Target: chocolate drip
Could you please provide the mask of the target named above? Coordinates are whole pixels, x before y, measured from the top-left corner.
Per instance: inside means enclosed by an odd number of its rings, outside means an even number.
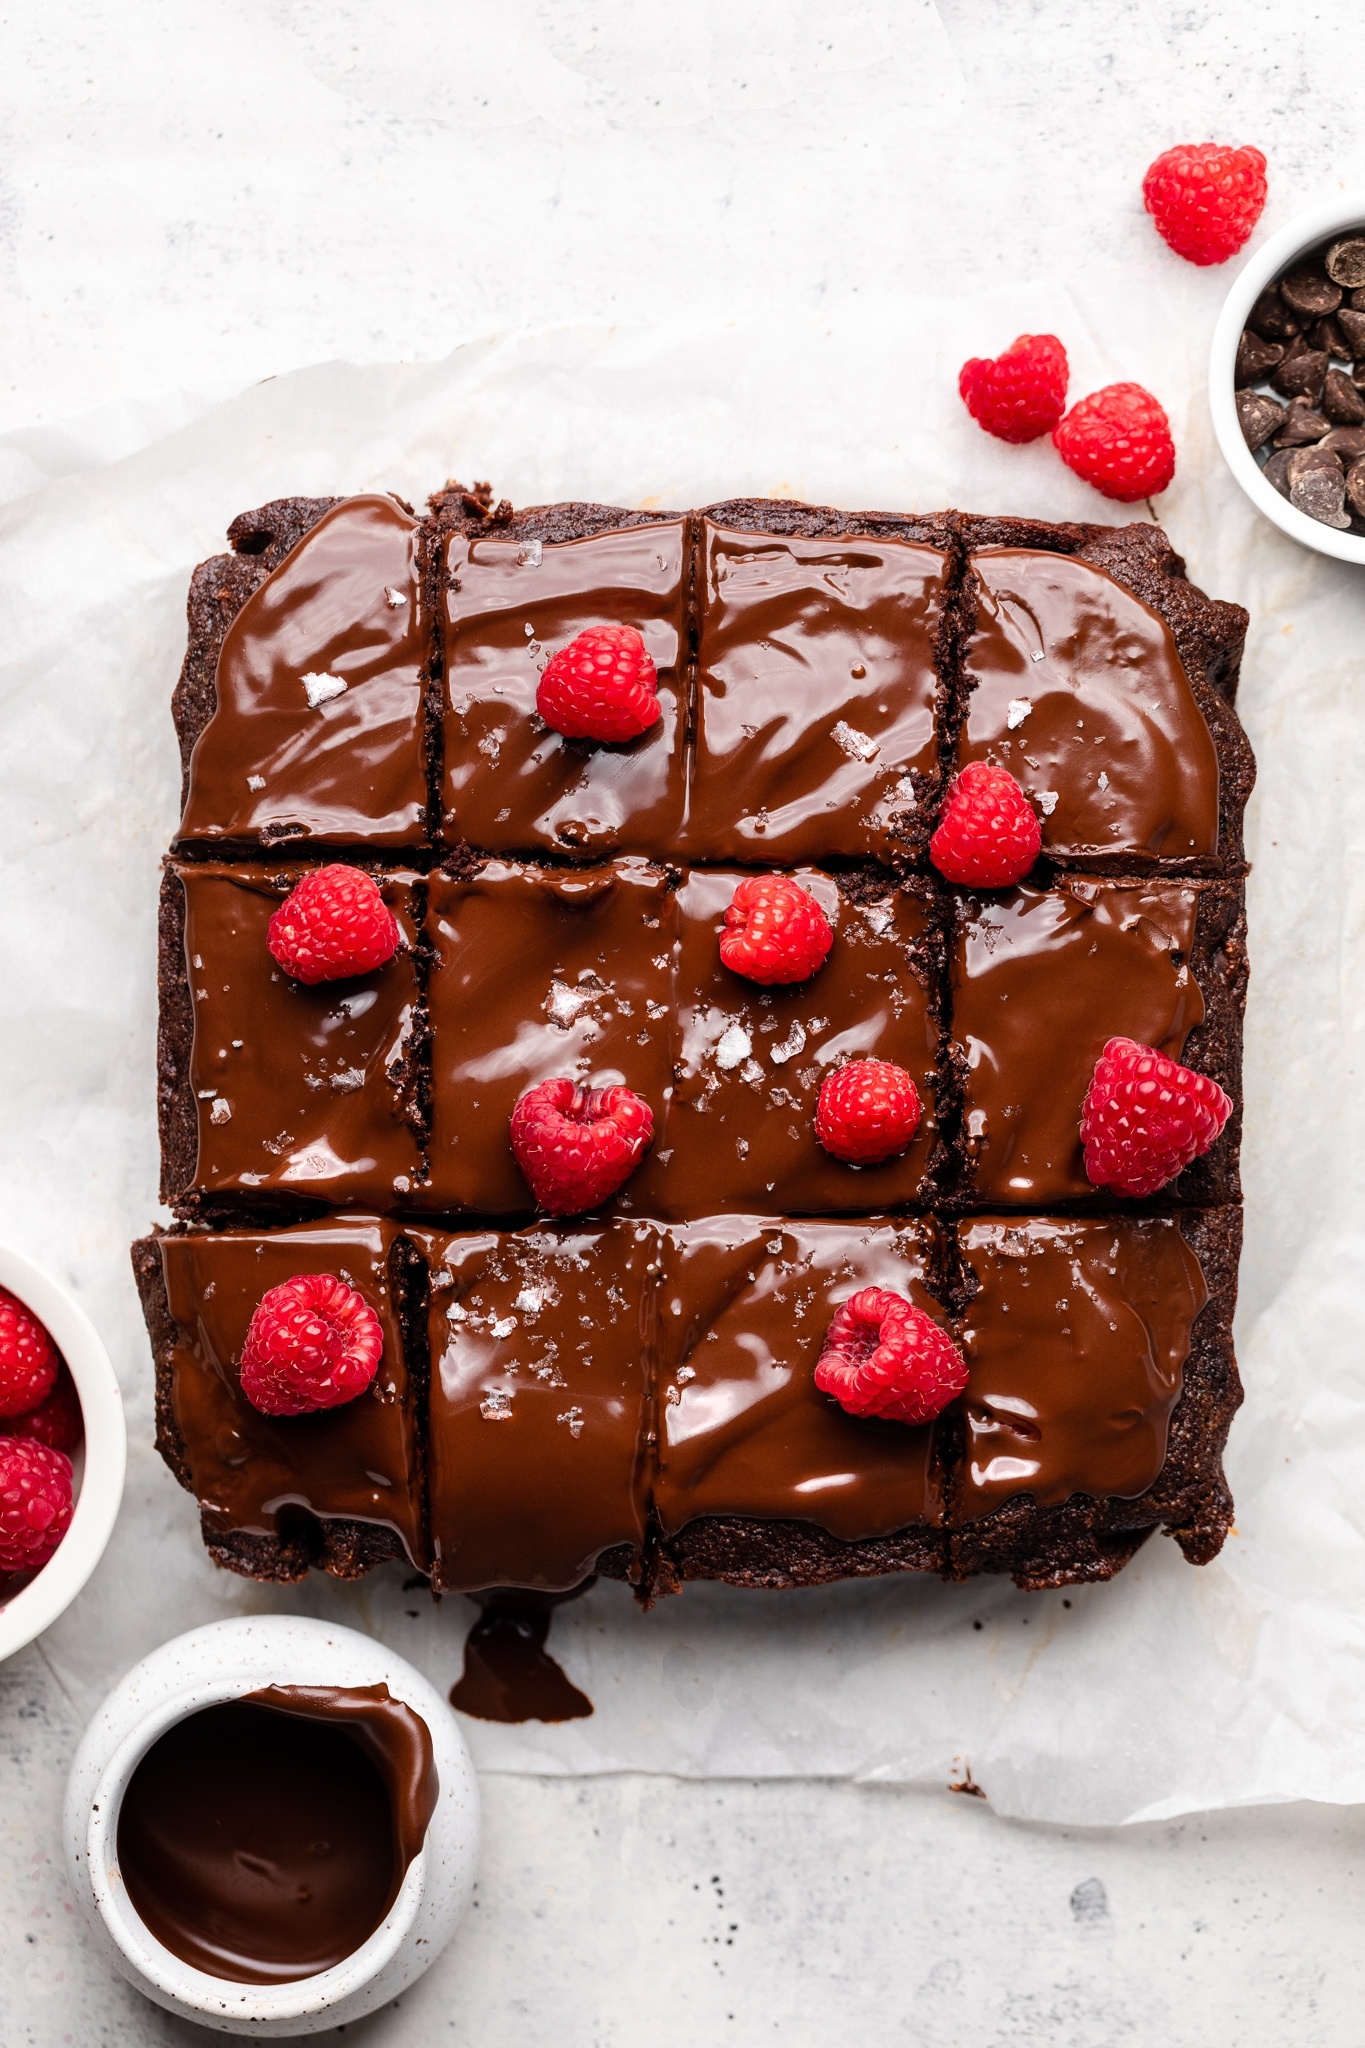
[[[475,1718],[508,1724],[536,1720],[553,1724],[592,1715],[593,1704],[545,1650],[554,1607],[587,1591],[593,1578],[575,1588],[559,1594],[510,1589],[474,1595],[482,1611],[466,1637],[463,1672],[448,1696],[453,1707]]]
[[[380,1685],[361,1688],[272,1686],[190,1715],[162,1734],[139,1763],[122,1798],[117,1835],[119,1869],[131,1902],[153,1936],[182,1960],[220,1979],[259,1984],[296,1981],[333,1967],[355,1952],[385,1919],[425,1838],[440,1793],[429,1727],[416,1712]]]

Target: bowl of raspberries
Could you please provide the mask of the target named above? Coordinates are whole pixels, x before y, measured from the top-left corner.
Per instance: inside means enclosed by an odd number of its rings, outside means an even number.
[[[0,1659],[10,1656],[46,1629],[79,1593],[99,1561],[114,1525],[122,1495],[126,1456],[126,1432],[118,1383],[104,1345],[82,1308],[67,1289],[16,1251],[0,1245]]]

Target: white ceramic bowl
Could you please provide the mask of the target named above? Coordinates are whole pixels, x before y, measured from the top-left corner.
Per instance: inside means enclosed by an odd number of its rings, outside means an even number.
[[[76,1495],[73,1519],[56,1553],[29,1583],[7,1598],[0,1594],[0,1661],[13,1654],[46,1629],[79,1594],[106,1548],[122,1498],[126,1461],[126,1429],[119,1385],[103,1343],[83,1309],[68,1290],[18,1252],[0,1244],[0,1283],[29,1307],[47,1328],[70,1367],[82,1408],[85,1442],[73,1459]]]
[[[1231,472],[1258,510],[1296,541],[1337,559],[1365,565],[1365,536],[1331,528],[1299,511],[1267,482],[1244,439],[1235,409],[1234,368],[1237,345],[1249,311],[1262,290],[1298,259],[1323,243],[1352,232],[1365,233],[1365,193],[1343,194],[1297,216],[1250,257],[1231,287],[1216,326],[1210,353],[1209,388],[1213,425],[1222,452]]]
[[[473,1888],[479,1845],[479,1802],[476,1776],[453,1712],[419,1672],[398,1655],[359,1632],[298,1616],[264,1615],[215,1622],[164,1644],[131,1670],[102,1704],[83,1736],[68,1781],[64,1819],[68,1869],[80,1906],[111,1965],[161,2007],[219,2030],[268,2038],[308,2034],[355,2020],[394,1998],[433,1962],[455,1930]],[[117,1864],[117,1834],[122,1795],[139,1760],[166,1729],[195,1711],[269,1684],[363,1686],[383,1683],[425,1719],[432,1737],[440,1793],[423,1849],[410,1865],[392,1910],[364,1945],[337,1967],[282,1985],[234,1984],[185,1964],[151,1934],[129,1901]]]

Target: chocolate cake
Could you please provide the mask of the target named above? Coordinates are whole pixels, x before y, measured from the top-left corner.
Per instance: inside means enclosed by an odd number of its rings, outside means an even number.
[[[446,1590],[571,1587],[596,1570],[660,1593],[698,1576],[774,1588],[891,1571],[1008,1572],[1026,1587],[1108,1578],[1158,1526],[1196,1563],[1215,1555],[1232,1516],[1220,1456],[1240,1394],[1231,1336],[1240,1233],[1241,1036],[1246,977],[1242,816],[1254,769],[1233,705],[1246,615],[1197,591],[1160,531],[734,502],[683,515],[571,504],[525,511],[450,485],[421,519],[391,498],[281,501],[233,522],[232,551],[194,572],[188,655],[173,705],[185,772],[183,815],[162,885],[158,1064],[163,1196],[180,1220],[133,1249],[157,1367],[159,1449],[197,1501],[214,1558],[258,1578],[356,1574],[395,1558]],[[1225,1089],[1234,1111],[1214,1146],[1158,1195],[1134,1202],[1090,1185],[1080,1155],[1079,1110],[1100,1049],[1115,1034],[1157,1047]],[[297,1272],[340,1274],[379,1315],[384,1362],[366,1395],[317,1415],[264,1416],[237,1382],[246,1325],[263,1292]],[[963,1397],[922,1427],[852,1416],[814,1386],[813,1368],[835,1307],[864,1286],[888,1287],[950,1326],[971,1371]],[[618,1194],[587,1217],[545,1222],[508,1148],[508,1117],[524,1090],[556,1077],[633,1087],[654,1109],[654,1144]],[[397,954],[373,974],[303,988],[266,951],[269,916],[303,873],[337,858],[373,873],[398,926]],[[634,625],[658,668],[659,721],[624,744],[565,739],[534,715],[547,658],[589,625]],[[1042,857],[1017,887],[974,892],[945,883],[926,851],[951,776],[977,759],[1009,768],[1040,816]],[[721,965],[715,935],[742,877],[785,871],[820,903],[835,937],[826,966],[802,984],[762,988]],[[881,1166],[843,1165],[812,1134],[821,1080],[849,1058],[892,1060],[914,1078],[925,1112],[909,1148]]]

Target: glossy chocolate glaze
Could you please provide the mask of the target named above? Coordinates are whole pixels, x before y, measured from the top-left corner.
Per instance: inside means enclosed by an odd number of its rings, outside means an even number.
[[[958,767],[984,757],[1010,770],[1040,810],[1044,854],[1058,860],[1117,856],[1141,862],[1211,856],[1218,847],[1219,771],[1215,746],[1165,621],[1105,572],[1074,558],[1028,549],[1000,548],[980,550],[970,558],[977,577],[977,625],[966,650],[966,667],[975,680],[958,749]]]
[[[686,524],[679,520],[630,527],[564,543],[456,536],[447,543],[443,829],[445,842],[491,851],[551,849],[569,853],[662,852],[672,845],[683,816],[687,701],[684,609]],[[545,726],[535,713],[536,688],[547,660],[585,627],[625,623],[638,629],[656,665],[662,718],[651,730],[622,746],[569,740]]]
[[[153,1936],[180,1959],[218,1978],[254,1984],[296,1981],[333,1967],[358,1950],[387,1916],[424,1839],[440,1793],[430,1732],[424,1720],[382,1685],[360,1688],[272,1686],[191,1714],[159,1737],[136,1768],[121,1802],[117,1838],[119,1870],[132,1904]]]
[[[589,869],[540,868],[490,860],[467,881],[431,876],[428,931],[435,953],[429,996],[433,1035],[432,1121],[429,1182],[419,1195],[419,1206],[494,1214],[530,1214],[534,1203],[510,1149],[507,1127],[517,1098],[530,1086],[564,1074],[594,1088],[624,1082],[649,1103],[661,1130],[671,1086],[676,905],[665,873],[641,860],[630,858]]]
[[[161,1245],[168,1304],[180,1334],[173,1365],[173,1406],[207,1532],[276,1534],[298,1513],[381,1524],[395,1530],[414,1565],[426,1568],[415,1394],[406,1371],[398,1312],[392,1297],[389,1264],[397,1234],[393,1225],[353,1215],[268,1233],[240,1230],[165,1237]],[[366,1393],[336,1409],[294,1417],[264,1416],[245,1399],[238,1386],[240,1357],[252,1314],[265,1292],[297,1274],[336,1273],[357,1289],[380,1318],[385,1343],[379,1370]]]
[[[905,850],[903,824],[923,819],[913,775],[929,778],[937,770],[935,652],[945,594],[947,558],[934,548],[894,540],[797,538],[726,531],[705,520],[698,583],[700,634],[695,753],[681,849],[689,859],[781,864],[839,856],[888,858]]]
[[[847,1541],[941,1520],[940,1486],[933,1454],[934,1430],[853,1418],[814,1386],[814,1369],[836,1306],[862,1286],[885,1286],[946,1322],[927,1288],[933,1257],[933,1224],[911,1220],[794,1223],[751,1216],[706,1219],[671,1231],[660,1302],[655,1510],[666,1536],[703,1515],[808,1521]]]
[[[660,1263],[659,1231],[653,1224],[620,1221],[612,1225],[572,1224],[514,1234],[418,1235],[433,1267],[430,1306],[431,1384],[429,1474],[435,1588],[466,1591],[505,1585],[565,1591],[589,1576],[601,1551],[618,1544],[640,1545],[645,1527],[648,1352]]]
[[[507,1589],[476,1595],[481,1611],[465,1640],[463,1672],[449,1694],[451,1705],[474,1718],[503,1723],[557,1723],[592,1715],[593,1703],[571,1680],[545,1648],[555,1606],[582,1593],[596,1581],[589,1579],[567,1593]]]
[[[194,1040],[189,1072],[198,1124],[198,1157],[192,1188],[209,1194],[238,1193],[255,1200],[275,1196],[386,1208],[402,1202],[421,1173],[422,1159],[411,1051],[419,994],[413,953],[419,934],[411,891],[418,876],[396,872],[377,878],[403,934],[400,952],[371,975],[307,987],[288,978],[267,950],[268,922],[303,870],[259,870],[188,862],[177,869],[185,891],[185,967],[193,1000]]]
[[[851,901],[829,876],[799,868],[793,877],[819,901],[836,932],[830,955],[810,981],[788,988],[763,989],[721,966],[718,934],[742,870],[690,871],[677,894],[680,935],[676,1002],[676,1080],[663,1129],[625,1192],[630,1205],[654,1214],[684,1218],[722,1209],[792,1213],[866,1212],[919,1198],[936,1137],[934,1072],[939,1030],[919,963],[928,920],[924,899],[897,889],[863,903]],[[817,1143],[812,1126],[821,1083],[834,1066],[864,1056],[892,1060],[912,1073],[926,1112],[907,1152],[881,1166],[859,1169],[835,1160]]]
[[[1109,1036],[1122,1035],[1180,1058],[1188,1035],[1204,1018],[1203,998],[1188,965],[1198,909],[1198,885],[1172,883],[1121,884],[1070,876],[1047,891],[1023,888],[964,903],[953,946],[953,1033],[966,1059],[963,1140],[974,1195],[986,1201],[1033,1207],[1096,1194],[1085,1174],[1078,1122],[1095,1064]]]
[[[427,799],[422,707],[431,638],[417,562],[418,523],[390,498],[376,495],[348,498],[323,516],[241,608],[227,631],[216,667],[216,709],[194,748],[180,840],[276,842],[292,838],[380,847],[420,845],[424,837]],[[344,691],[310,707],[304,676],[333,676],[347,684]]]
[[[1075,1494],[1136,1498],[1154,1482],[1165,1460],[1169,1419],[1180,1392],[1194,1318],[1208,1297],[1199,1263],[1171,1217],[1073,1218],[1029,1217],[978,1219],[958,1226],[959,1249],[979,1286],[963,1320],[961,1341],[972,1371],[965,1397],[967,1460],[956,1481],[961,1515],[969,1520],[1024,1492],[1043,1505],[1058,1505]]]

